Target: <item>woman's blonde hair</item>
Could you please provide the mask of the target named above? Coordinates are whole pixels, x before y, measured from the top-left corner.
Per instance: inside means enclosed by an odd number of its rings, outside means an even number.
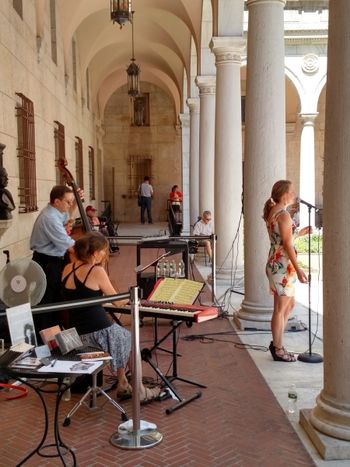
[[[86,263],[96,251],[100,251],[105,249],[108,253],[108,241],[104,235],[98,232],[90,232],[85,235],[76,241],[74,247],[75,254],[78,259]]]
[[[269,217],[270,212],[273,206],[279,202],[281,200],[282,196],[288,192],[292,182],[288,180],[279,180],[273,185],[271,193],[271,197],[265,202],[263,213],[263,218],[266,222]]]

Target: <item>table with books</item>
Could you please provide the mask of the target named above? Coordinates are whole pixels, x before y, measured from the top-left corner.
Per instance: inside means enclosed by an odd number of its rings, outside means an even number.
[[[22,465],[35,454],[47,458],[59,457],[63,465],[67,465],[64,458],[68,454],[72,455],[73,465],[77,466],[75,452],[64,443],[61,437],[59,427],[59,411],[60,403],[64,394],[70,387],[77,377],[84,375],[97,375],[103,368],[107,362],[105,360],[83,359],[80,354],[86,352],[90,353],[97,349],[83,348],[72,351],[64,355],[58,350],[52,352],[49,359],[40,359],[36,357],[33,350],[22,352],[13,347],[0,357],[0,374],[4,374],[9,378],[17,380],[22,384],[30,388],[38,395],[44,410],[44,429],[42,437],[38,444],[22,461],[17,464],[18,466]],[[55,393],[55,399],[54,418],[53,423],[54,443],[46,443],[47,438],[49,431],[49,419],[48,406],[45,395],[49,393]],[[55,386],[53,389],[45,387],[41,381],[47,381]],[[34,384],[40,380],[41,384]]]

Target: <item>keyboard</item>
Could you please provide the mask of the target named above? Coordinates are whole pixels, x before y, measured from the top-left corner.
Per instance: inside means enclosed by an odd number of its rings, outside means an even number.
[[[152,317],[169,319],[174,320],[180,320],[199,323],[216,318],[219,314],[219,311],[217,307],[207,307],[199,305],[192,305],[166,304],[142,300],[139,307],[140,317]],[[118,313],[131,314],[131,305],[127,305],[122,308],[117,308],[107,303],[104,308],[111,313]]]

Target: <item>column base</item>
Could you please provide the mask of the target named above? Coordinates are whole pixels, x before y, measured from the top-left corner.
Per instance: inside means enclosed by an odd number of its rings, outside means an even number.
[[[234,314],[234,321],[237,326],[242,330],[248,330],[252,329],[265,331],[266,330],[270,330],[271,317],[273,310],[272,306],[262,306],[256,303],[250,302],[243,300],[240,310]]]
[[[300,414],[299,423],[305,431],[323,459],[328,460],[341,460],[350,459],[350,442],[331,437],[324,434],[319,431],[311,424],[310,419],[311,409],[301,409]]]

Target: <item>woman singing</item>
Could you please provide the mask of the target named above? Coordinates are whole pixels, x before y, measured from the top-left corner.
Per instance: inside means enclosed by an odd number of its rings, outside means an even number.
[[[305,273],[298,265],[296,251],[293,244],[293,237],[295,229],[287,207],[295,201],[296,195],[292,183],[287,180],[280,180],[273,185],[271,196],[266,202],[264,207],[263,218],[266,223],[271,245],[266,266],[266,272],[269,282],[271,292],[274,296],[274,309],[271,322],[272,340],[269,347],[273,359],[277,361],[290,362],[296,361],[295,355],[289,352],[284,348],[282,343],[283,335],[289,316],[295,304],[294,296],[295,292],[294,286],[297,277],[301,283],[307,283],[307,277]],[[306,227],[301,229],[298,235],[304,235],[309,232],[310,227]]]
[[[67,301],[96,297],[104,295],[113,295],[117,293],[110,281],[105,269],[101,265],[108,257],[108,240],[100,232],[90,232],[76,241],[74,247],[74,253],[76,260],[65,267],[62,276],[62,291],[63,299]],[[129,331],[110,320],[102,305],[94,305],[84,308],[79,308],[70,312],[70,326],[75,327],[85,345],[99,347],[112,356],[111,365],[118,379],[117,396],[120,399],[130,398],[132,389],[126,377],[125,369],[128,363],[131,346],[131,336]],[[141,383],[140,398],[143,403],[151,401],[159,395],[160,388],[146,388]],[[115,306],[121,306],[122,302],[115,302]]]

